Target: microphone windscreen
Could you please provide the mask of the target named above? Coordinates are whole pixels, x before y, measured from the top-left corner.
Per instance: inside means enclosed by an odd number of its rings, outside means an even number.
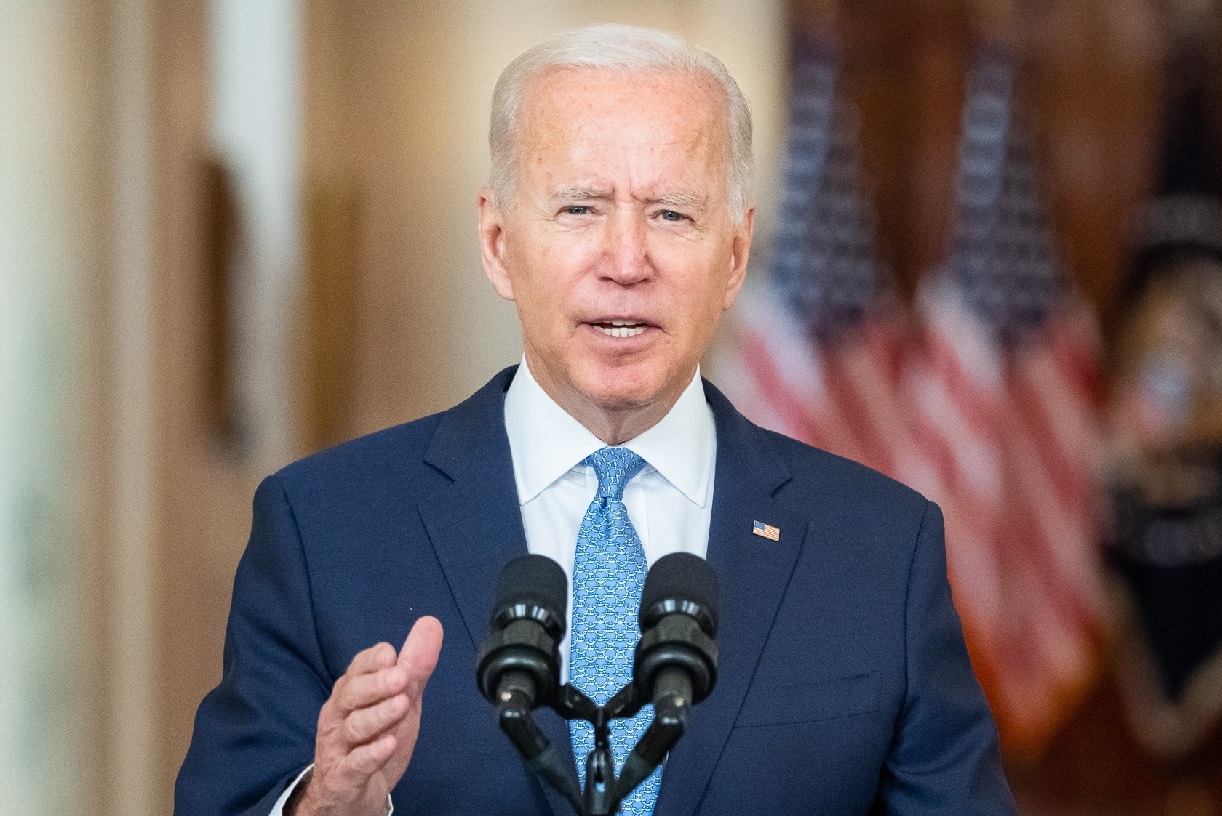
[[[640,620],[642,631],[653,625],[656,612],[665,607],[675,607],[673,611],[686,611],[680,608],[690,603],[700,607],[708,616],[714,628],[718,612],[718,589],[716,577],[706,559],[684,552],[675,552],[658,559],[648,572],[643,586],[640,610]]]
[[[493,613],[494,617],[507,606],[526,604],[543,608],[555,615],[562,622],[566,619],[568,596],[567,578],[563,569],[555,560],[539,555],[529,554],[512,559],[501,572]]]

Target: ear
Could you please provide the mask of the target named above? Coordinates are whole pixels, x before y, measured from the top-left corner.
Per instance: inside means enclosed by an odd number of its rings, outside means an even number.
[[[480,190],[478,205],[478,227],[481,251],[481,257],[485,273],[497,293],[506,300],[514,301],[511,276],[505,263],[506,246],[505,248],[506,234],[504,223],[504,215],[490,187],[485,187]]]
[[[731,247],[731,267],[730,274],[727,280],[723,306],[723,310],[728,310],[734,303],[743,285],[747,269],[750,249],[753,235],[754,207],[750,207],[745,214],[742,223],[735,231]]]

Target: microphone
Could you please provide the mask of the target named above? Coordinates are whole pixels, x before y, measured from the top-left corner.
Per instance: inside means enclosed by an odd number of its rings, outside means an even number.
[[[568,596],[567,577],[558,563],[544,556],[528,555],[513,559],[501,573],[491,620],[491,629],[480,650],[476,679],[482,695],[496,706],[499,725],[531,768],[565,797],[579,814],[609,814],[617,812],[619,803],[659,765],[684,732],[689,707],[707,698],[716,680],[717,582],[706,560],[683,552],[659,558],[645,578],[639,614],[641,637],[634,654],[633,680],[603,706],[597,706],[577,688],[559,685],[559,644],[564,636]],[[625,761],[618,779],[610,765],[606,786],[601,789],[588,778],[584,799],[572,763],[550,742],[533,720],[532,710],[547,705],[566,719],[584,719],[594,725],[596,746],[588,764],[602,751],[604,764],[611,762],[609,719],[631,716],[652,699],[654,719]]]
[[[567,579],[562,567],[552,559],[538,555],[526,555],[513,559],[502,571],[493,608],[490,632],[481,649],[477,669],[477,680],[481,693],[499,709],[511,704],[525,712],[554,700],[559,681],[559,644],[564,636],[567,606]]]
[[[715,685],[717,653],[715,643],[718,589],[715,575],[705,559],[686,553],[671,553],[658,560],[647,574],[643,588],[639,619],[642,636],[634,655],[634,682],[644,697],[653,700],[656,710],[660,703],[667,702],[687,707],[705,699]]]
[[[554,560],[538,555],[525,555],[510,561],[501,573],[492,614],[490,632],[481,648],[477,668],[477,683],[481,692],[496,707],[499,726],[533,771],[559,791],[579,813],[585,813],[575,768],[549,740],[535,722],[531,712],[538,706],[564,702],[559,694],[559,644],[564,636],[568,596],[568,583],[563,568]]]
[[[652,700],[655,718],[625,761],[617,785],[615,801],[620,801],[651,774],[683,734],[689,708],[707,698],[715,683],[717,652],[713,639],[716,631],[718,589],[715,576],[706,560],[687,553],[672,553],[658,560],[647,574],[643,588],[639,619],[642,636],[634,653],[633,686],[636,705]]]

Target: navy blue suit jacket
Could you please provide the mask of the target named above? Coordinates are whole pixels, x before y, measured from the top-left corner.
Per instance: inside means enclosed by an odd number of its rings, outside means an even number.
[[[946,577],[940,510],[915,492],[871,470],[754,426],[706,382],[717,430],[717,459],[708,558],[721,583],[718,680],[712,695],[692,711],[688,731],[668,758],[656,812],[660,816],[779,814],[1009,815],[1015,810],[999,764],[996,732],[967,656]],[[312,760],[318,711],[355,654],[380,640],[399,645],[418,616],[435,615],[446,629],[439,665],[425,692],[419,742],[407,772],[393,793],[396,814],[494,814],[571,816],[572,808],[535,778],[496,726],[493,708],[478,693],[474,677],[477,650],[487,631],[493,590],[502,565],[527,550],[502,412],[504,395],[515,369],[507,369],[464,403],[444,413],[364,437],[292,464],[264,482],[256,493],[251,540],[237,570],[220,685],[203,700],[176,788],[176,814],[267,814],[287,784]],[[554,742],[568,747],[567,726],[551,711],[539,711],[541,723]],[[779,542],[752,534],[755,519],[780,528]]]

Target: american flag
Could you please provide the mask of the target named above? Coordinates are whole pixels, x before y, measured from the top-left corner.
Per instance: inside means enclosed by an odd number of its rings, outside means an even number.
[[[1102,623],[1096,469],[1099,441],[1094,326],[1058,267],[1039,187],[1030,129],[1015,101],[1016,59],[1006,48],[981,46],[969,74],[959,165],[954,239],[947,267],[932,273],[919,290],[917,308],[923,331],[922,353],[910,360],[910,385],[918,456],[904,463],[901,476],[940,503],[946,513],[949,572],[977,672],[983,682],[1007,748],[1023,753],[1041,748],[1093,678]]]
[[[774,526],[757,520],[753,522],[753,533],[761,537],[774,541],[779,541],[780,537],[780,529]]]
[[[827,41],[800,37],[794,41],[789,128],[783,198],[768,285],[743,293],[730,364],[721,379],[740,408],[758,423],[887,472],[896,472],[896,453],[906,448],[896,440],[904,425],[901,397],[903,348],[891,279],[876,257],[873,215],[860,178],[856,118],[839,85],[837,50]]]

